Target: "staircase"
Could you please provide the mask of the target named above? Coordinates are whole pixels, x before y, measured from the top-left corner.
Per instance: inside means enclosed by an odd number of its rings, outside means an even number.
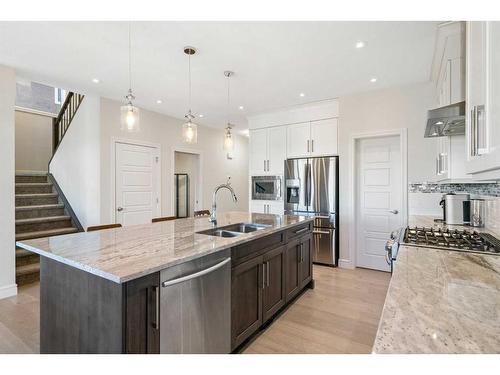
[[[64,203],[65,200],[58,191],[58,187],[54,185],[54,181],[46,174],[16,174],[15,181],[15,213],[16,241],[74,233],[81,230],[81,226],[73,215],[70,207]],[[39,280],[39,271],[40,267],[38,255],[23,249],[16,247],[16,284],[21,285],[31,283]]]

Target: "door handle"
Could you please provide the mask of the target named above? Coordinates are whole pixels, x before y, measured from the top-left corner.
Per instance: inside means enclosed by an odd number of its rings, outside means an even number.
[[[159,330],[159,325],[160,305],[160,299],[159,288],[158,286],[154,286],[153,288],[153,292],[155,296],[155,310],[154,308],[155,314],[153,322],[153,328],[157,330]]]
[[[262,289],[264,289],[266,285],[266,273],[265,271],[266,263],[262,263]]]
[[[307,152],[309,153],[310,148],[309,145],[309,140],[307,140]]]
[[[270,271],[269,262],[270,261],[266,262],[266,282],[268,288],[270,284]]]
[[[266,160],[263,161],[264,165],[264,171],[266,171]]]
[[[314,152],[314,140],[311,140],[311,152]]]
[[[303,228],[298,230],[293,233],[295,234],[299,234],[309,230],[309,227],[305,227]]]
[[[123,211],[124,210],[123,207],[118,207],[117,210],[119,212]]]
[[[392,209],[394,210],[388,210],[388,212],[393,214],[397,214],[400,212],[396,209]]]

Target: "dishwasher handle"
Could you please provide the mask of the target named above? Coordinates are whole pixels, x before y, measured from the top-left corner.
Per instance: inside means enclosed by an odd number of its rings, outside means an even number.
[[[197,278],[210,273],[222,267],[231,261],[231,258],[227,258],[222,261],[210,267],[198,272],[178,278],[162,282],[162,287],[167,287],[193,279]]]

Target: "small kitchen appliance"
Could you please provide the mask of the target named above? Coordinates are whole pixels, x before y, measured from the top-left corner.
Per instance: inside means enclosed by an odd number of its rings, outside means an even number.
[[[449,225],[465,225],[470,223],[470,195],[463,193],[458,194],[454,193],[449,193],[444,195],[443,196],[440,204],[443,208],[443,218],[445,223]]]
[[[470,202],[470,225],[473,227],[484,227],[485,223],[484,224],[485,216],[485,201],[482,199],[471,199]]]
[[[281,176],[252,176],[252,200],[282,200],[282,188],[281,184],[282,178]]]

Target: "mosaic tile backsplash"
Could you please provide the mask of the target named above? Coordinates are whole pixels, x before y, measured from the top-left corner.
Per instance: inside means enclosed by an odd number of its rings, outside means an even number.
[[[409,192],[414,193],[440,193],[444,194],[452,192],[462,192],[477,195],[485,196],[500,197],[500,183],[471,184],[464,183],[460,184],[455,183],[453,184],[420,183],[410,183],[409,186]]]

